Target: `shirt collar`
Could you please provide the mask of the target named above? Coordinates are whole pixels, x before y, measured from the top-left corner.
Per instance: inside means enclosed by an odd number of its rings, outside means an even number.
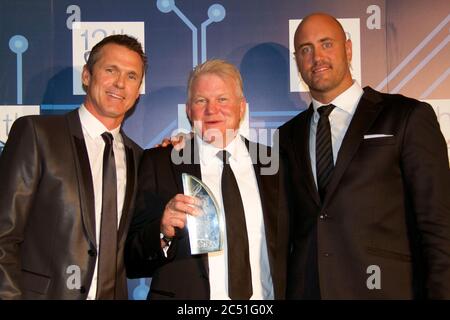
[[[203,164],[207,164],[211,162],[211,160],[216,161],[214,160],[222,161],[217,157],[217,153],[223,149],[217,147],[211,144],[204,141],[196,134],[195,137],[199,146],[199,150],[200,158]],[[248,155],[247,148],[242,137],[238,134],[224,149],[231,154],[231,158],[236,161],[247,155]]]
[[[363,94],[363,90],[356,80],[354,80],[352,86],[343,92],[332,101],[329,103],[334,105],[338,108],[348,113],[348,114],[353,115],[355,111],[360,99]],[[317,113],[317,109],[325,104],[318,101],[312,98],[313,107],[316,114]]]
[[[116,129],[108,130],[101,121],[100,121],[93,115],[88,111],[86,107],[82,104],[79,109],[79,115],[81,124],[86,133],[93,139],[101,136],[105,131],[110,132],[115,140],[121,141],[120,128],[120,124]]]

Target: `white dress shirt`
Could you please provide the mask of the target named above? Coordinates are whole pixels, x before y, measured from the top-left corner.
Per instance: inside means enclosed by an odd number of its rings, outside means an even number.
[[[230,152],[230,166],[236,178],[243,203],[248,237],[253,293],[251,300],[274,299],[272,279],[269,264],[262,208],[257,181],[250,155],[244,141],[238,136],[224,149]],[[224,163],[215,155],[221,150],[203,141],[197,136],[196,137],[199,147],[200,162],[202,181],[209,187],[222,208],[223,206],[221,187],[221,177]],[[208,254],[210,291],[210,300],[229,300],[228,289],[228,278],[227,245],[225,236],[223,251]]]
[[[93,183],[95,207],[95,226],[97,249],[97,254],[94,272],[92,282],[88,293],[87,300],[94,300],[96,297],[98,273],[98,262],[100,234],[101,218],[102,196],[103,166],[103,156],[105,144],[101,134],[108,130],[113,136],[113,149],[115,158],[117,182],[118,221],[117,226],[119,227],[125,195],[126,185],[126,156],[122,137],[120,133],[120,126],[110,131],[82,105],[79,109],[79,114],[84,138],[89,160]]]
[[[336,106],[332,111],[329,116],[331,130],[333,157],[334,164],[336,164],[337,157],[343,140],[354,114],[357,106],[363,93],[363,90],[355,80],[352,86],[342,93],[328,104],[332,104]],[[311,165],[314,178],[317,187],[316,164],[316,135],[317,127],[320,116],[316,109],[326,104],[324,104],[312,98],[312,102],[314,110],[313,116],[311,121],[309,142]]]

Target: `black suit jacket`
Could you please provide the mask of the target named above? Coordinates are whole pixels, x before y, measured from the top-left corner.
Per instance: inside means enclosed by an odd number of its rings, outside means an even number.
[[[144,152],[139,172],[139,188],[136,203],[136,210],[130,229],[125,252],[125,260],[128,278],[152,277],[151,288],[148,299],[210,299],[208,260],[207,254],[199,255],[191,255],[190,250],[188,233],[186,229],[179,230],[176,239],[172,241],[168,254],[168,258],[165,258],[160,246],[160,222],[166,204],[175,195],[183,192],[181,175],[186,172],[201,179],[200,167],[197,151],[191,152],[195,139],[191,139],[180,153],[172,151],[187,161],[176,165],[171,159],[172,147],[151,149]],[[287,220],[287,203],[284,197],[285,193],[279,183],[280,171],[273,175],[261,175],[260,170],[263,166],[259,160],[253,159],[262,204],[270,268],[274,287],[275,299],[281,299],[285,297],[286,258],[288,241]],[[250,143],[250,151],[257,145]],[[258,148],[267,148],[259,144]]]
[[[305,282],[314,266],[307,263],[314,237],[317,231],[317,266],[322,299],[405,299],[425,297],[450,299],[450,181],[447,148],[433,110],[429,105],[400,95],[383,94],[366,87],[342,143],[323,205],[320,201],[311,170],[309,146],[310,121],[313,113],[312,107],[297,116],[280,128],[280,138],[282,153],[288,163],[288,171],[291,177],[291,201],[295,206],[291,224],[292,244],[288,275],[288,298],[302,298],[307,290]],[[381,289],[368,289],[367,282],[374,273],[369,266],[379,266]],[[393,136],[368,139],[364,139],[364,135],[384,134]]]
[[[90,166],[77,109],[65,115],[55,116],[29,116],[20,118],[15,121],[0,159],[0,299],[86,299],[93,275],[97,250],[95,230],[94,194]],[[123,257],[124,244],[131,217],[130,211],[134,204],[138,163],[143,150],[122,133],[126,152],[127,172],[127,185],[123,211],[118,233],[118,250],[116,296],[120,299],[127,299],[127,288]],[[77,267],[80,272],[80,289],[68,289],[77,283],[73,276]]]

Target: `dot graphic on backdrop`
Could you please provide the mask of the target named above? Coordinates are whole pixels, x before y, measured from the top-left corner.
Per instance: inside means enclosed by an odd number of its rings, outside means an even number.
[[[18,35],[12,36],[9,42],[9,46],[11,50],[12,51],[17,54],[21,54],[25,52],[28,48],[28,41],[24,36]]]
[[[225,14],[226,10],[225,9],[222,5],[218,4],[213,4],[208,10],[208,16],[211,20],[215,22],[219,22],[223,20],[225,18]]]
[[[158,0],[157,3],[157,7],[161,12],[166,13],[167,13],[173,10],[175,6],[174,0]]]

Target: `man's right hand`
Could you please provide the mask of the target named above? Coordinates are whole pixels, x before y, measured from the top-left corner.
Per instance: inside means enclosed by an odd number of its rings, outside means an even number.
[[[185,145],[185,143],[188,139],[192,138],[193,134],[192,132],[190,133],[184,133],[180,132],[175,136],[173,136],[169,138],[164,138],[160,144],[156,144],[155,147],[166,147],[172,145],[173,145],[176,150],[178,151],[182,149]]]
[[[162,217],[161,222],[160,230],[163,235],[167,238],[171,238],[175,237],[175,228],[184,229],[186,222],[186,214],[196,216],[202,213],[201,206],[201,200],[195,197],[192,197],[181,194],[177,194],[167,203]]]

